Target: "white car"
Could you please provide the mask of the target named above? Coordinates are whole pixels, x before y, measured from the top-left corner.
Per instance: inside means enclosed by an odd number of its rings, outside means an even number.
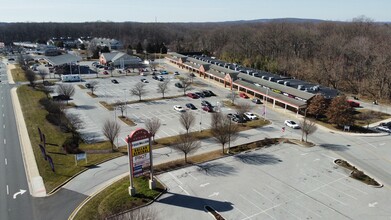
[[[174,105],[174,110],[175,110],[179,112],[185,112],[185,109],[179,105]]]
[[[258,116],[250,112],[245,112],[244,115],[248,117],[250,120],[254,120],[258,119]]]
[[[385,132],[391,133],[391,129],[389,127],[385,126],[380,126],[376,127],[377,130]]]
[[[299,129],[300,127],[297,123],[291,120],[285,120],[284,124],[289,127],[290,127],[294,129]]]

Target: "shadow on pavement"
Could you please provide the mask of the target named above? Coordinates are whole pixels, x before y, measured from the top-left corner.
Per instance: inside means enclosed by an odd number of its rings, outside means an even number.
[[[348,147],[343,145],[329,144],[320,144],[319,147],[329,150],[336,151],[345,151],[349,149]]]
[[[81,105],[76,107],[77,109],[86,110],[95,109],[96,107],[97,106],[85,105]]]
[[[239,154],[234,156],[234,158],[244,163],[254,165],[275,164],[281,162],[282,162],[282,160],[277,158],[273,155],[269,154],[260,154],[252,153],[250,154]]]
[[[235,173],[236,172],[235,168],[226,164],[217,162],[208,162],[210,163],[199,164],[197,170],[209,176],[224,176]]]
[[[228,202],[223,202],[215,200],[213,200],[205,198],[201,198],[188,195],[177,194],[175,193],[167,192],[162,198],[157,200],[156,202],[180,207],[184,208],[195,209],[193,210],[205,211],[204,208],[205,205],[208,205],[212,207],[219,212],[223,212],[228,211],[233,209],[232,203]]]

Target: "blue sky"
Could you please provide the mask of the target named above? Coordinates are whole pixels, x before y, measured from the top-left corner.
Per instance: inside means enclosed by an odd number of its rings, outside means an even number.
[[[284,18],[288,17],[301,18],[309,18],[342,21],[351,21],[352,19],[362,15],[375,21],[391,21],[391,0],[234,0],[150,0],[114,0],[110,1],[96,0],[67,0],[63,1],[49,0],[0,0],[1,9],[0,16],[0,22],[74,22],[97,21],[110,21],[119,22],[126,21],[149,22],[171,22],[205,22],[262,19],[265,18]]]

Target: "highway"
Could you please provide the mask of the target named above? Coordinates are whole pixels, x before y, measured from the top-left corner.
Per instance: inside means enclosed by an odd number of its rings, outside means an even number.
[[[6,69],[4,64],[0,62],[0,77],[1,81],[0,86],[0,137],[0,213],[0,219],[5,220],[12,219],[39,219],[34,212],[33,205],[34,202],[32,197],[30,196],[21,151],[12,103],[10,95],[10,90],[13,86],[8,84],[6,76]]]

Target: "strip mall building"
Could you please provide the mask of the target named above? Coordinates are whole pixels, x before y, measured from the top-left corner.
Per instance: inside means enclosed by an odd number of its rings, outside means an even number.
[[[192,72],[205,79],[213,80],[232,90],[245,93],[256,98],[272,103],[273,108],[278,105],[286,110],[294,111],[298,114],[304,110],[307,106],[307,101],[317,94],[321,94],[327,99],[332,99],[340,93],[337,90],[306,82],[288,77],[281,76],[267,72],[246,68],[240,66],[235,64],[226,63],[215,58],[202,55],[184,55],[176,53],[171,53],[166,58],[169,62],[178,66],[180,68]]]

